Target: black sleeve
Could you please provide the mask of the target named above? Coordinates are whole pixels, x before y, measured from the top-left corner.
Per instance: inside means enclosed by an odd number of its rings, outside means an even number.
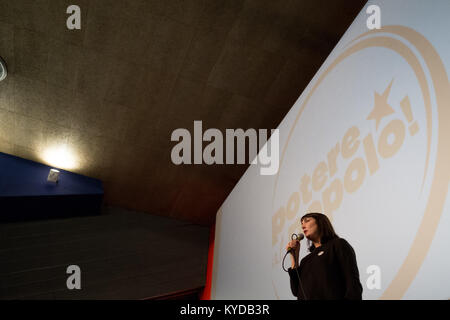
[[[336,249],[336,254],[340,265],[344,275],[345,283],[346,287],[345,294],[344,298],[354,300],[362,300],[362,292],[363,288],[360,282],[355,252],[349,243],[344,239],[341,238],[337,240]]]
[[[297,297],[298,297],[299,281],[296,270],[290,267],[289,266],[288,271],[290,278],[290,283],[292,294]]]

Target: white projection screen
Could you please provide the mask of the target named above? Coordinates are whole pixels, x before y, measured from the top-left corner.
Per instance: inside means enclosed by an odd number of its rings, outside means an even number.
[[[450,73],[450,0],[388,0],[382,1],[369,1],[346,32],[279,126],[280,163],[278,173],[270,176],[260,175],[259,165],[251,165],[217,212],[211,299],[295,299],[290,290],[288,274],[282,270],[281,262],[290,234],[301,231],[300,217],[307,212],[318,211],[329,216],[338,235],[348,241],[355,249],[363,292],[363,299],[450,299],[450,198],[448,191],[450,172],[450,89],[448,77]],[[381,29],[369,30],[366,23],[369,15],[366,10],[372,4],[381,8]],[[372,274],[371,265],[379,268],[380,288],[368,288],[367,281]],[[300,250],[301,258],[307,254],[305,239]],[[286,258],[286,268],[291,264]]]

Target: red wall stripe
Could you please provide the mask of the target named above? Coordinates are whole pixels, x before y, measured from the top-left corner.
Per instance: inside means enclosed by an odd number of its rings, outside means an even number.
[[[207,265],[207,269],[206,282],[205,287],[200,297],[200,300],[210,300],[211,298],[211,293],[212,273],[213,269],[214,251],[215,229],[215,219],[214,221],[210,228],[209,241],[208,258]]]

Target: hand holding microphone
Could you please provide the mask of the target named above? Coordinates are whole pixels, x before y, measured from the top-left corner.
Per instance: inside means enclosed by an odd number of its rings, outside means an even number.
[[[301,232],[299,235],[295,234],[292,235],[291,240],[288,244],[286,248],[287,252],[291,253],[292,268],[294,268],[298,267],[298,263],[300,247],[300,242],[304,237],[304,236]]]

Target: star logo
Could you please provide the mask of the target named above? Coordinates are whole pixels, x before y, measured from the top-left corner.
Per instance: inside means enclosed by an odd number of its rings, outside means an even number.
[[[374,102],[374,106],[373,109],[367,118],[367,120],[375,120],[376,122],[376,128],[378,131],[378,128],[382,118],[389,115],[394,113],[395,112],[393,108],[387,102],[388,98],[391,88],[393,80],[392,80],[389,85],[381,95],[379,93],[375,92]]]

